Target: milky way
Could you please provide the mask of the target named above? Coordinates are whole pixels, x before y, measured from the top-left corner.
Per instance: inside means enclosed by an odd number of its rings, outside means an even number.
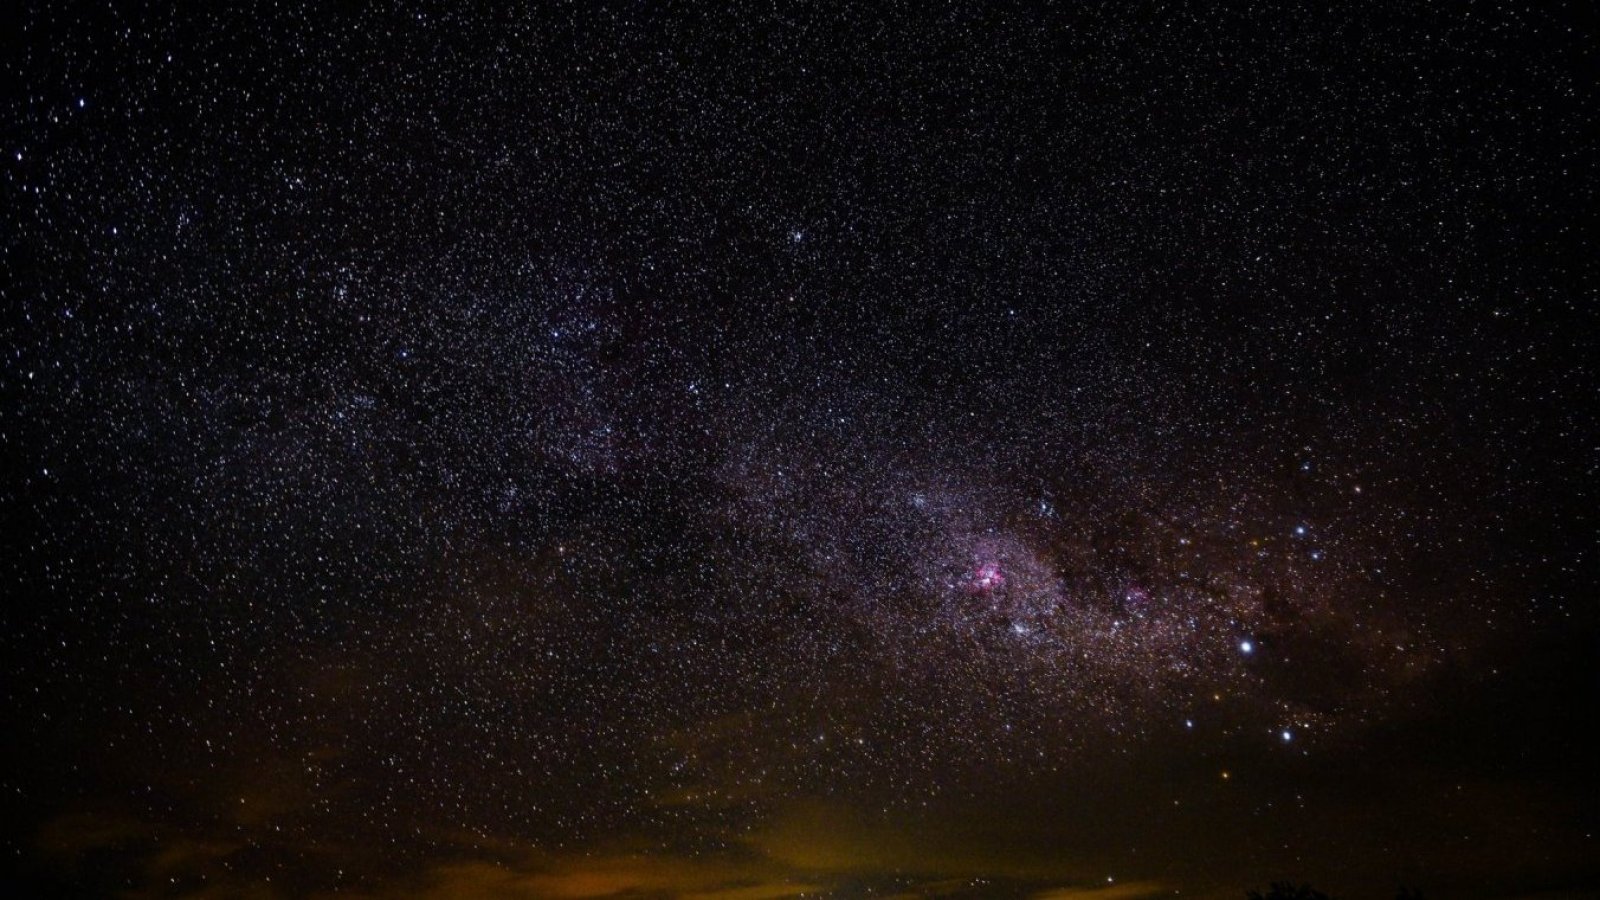
[[[333,896],[1230,896],[1278,877],[1312,881],[1342,896],[1385,896],[1403,881],[1444,897],[1589,890],[1597,883],[1591,747],[1580,732],[1593,707],[1594,381],[1592,112],[1592,36],[1566,8],[1227,10],[856,3],[835,7],[573,3],[482,16],[430,5],[358,10],[62,10],[26,3],[5,53],[3,246],[4,646],[6,859],[23,894]]]

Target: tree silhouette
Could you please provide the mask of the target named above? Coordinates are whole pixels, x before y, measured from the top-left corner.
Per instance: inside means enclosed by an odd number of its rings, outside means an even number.
[[[1297,886],[1290,882],[1273,882],[1266,893],[1256,890],[1247,891],[1247,900],[1332,900],[1327,895],[1304,884]]]

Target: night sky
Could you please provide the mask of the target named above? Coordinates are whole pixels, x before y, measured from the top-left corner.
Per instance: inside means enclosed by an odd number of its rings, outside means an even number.
[[[1307,882],[1339,898],[1585,897],[1600,891],[1600,608],[1595,590],[1600,457],[1594,143],[1596,42],[1580,3],[1257,5],[892,3],[549,3],[495,15],[443,5],[192,4],[182,9],[28,2],[7,15],[0,72],[0,510],[0,835],[11,896],[171,897],[1236,898],[1271,881]]]

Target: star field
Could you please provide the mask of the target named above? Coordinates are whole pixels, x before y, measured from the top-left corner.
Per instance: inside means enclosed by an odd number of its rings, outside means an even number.
[[[1579,896],[1598,885],[1593,741],[1582,735],[1596,698],[1594,337],[1592,32],[1566,4],[1301,8],[1006,4],[549,4],[489,14],[430,4],[331,10],[271,3],[171,11],[26,4],[6,44],[0,138],[3,493],[6,877],[28,896],[1224,897],[1287,876],[1348,896],[1388,896],[1403,882],[1442,897]]]

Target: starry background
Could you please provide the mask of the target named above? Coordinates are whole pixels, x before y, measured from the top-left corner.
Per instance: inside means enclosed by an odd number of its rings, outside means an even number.
[[[1231,897],[1274,878],[1305,879],[1339,896],[1387,896],[1402,882],[1442,897],[1583,896],[1600,886],[1600,794],[1588,732],[1597,709],[1595,319],[1592,35],[1575,4],[1338,4],[1331,10],[1138,4],[546,4],[485,16],[436,5],[193,4],[177,10],[25,2],[5,31],[0,220],[5,551],[0,557],[5,878],[34,896],[699,896]]]

